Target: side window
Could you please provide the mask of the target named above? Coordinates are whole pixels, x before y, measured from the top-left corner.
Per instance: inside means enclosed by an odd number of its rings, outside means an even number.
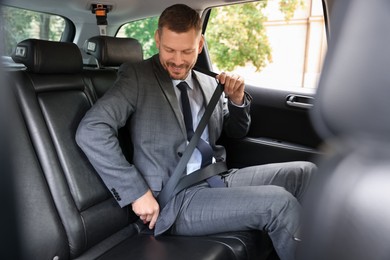
[[[316,88],[326,50],[326,37],[323,13],[321,0],[270,0],[213,8],[211,11],[205,34],[209,53],[215,71],[234,71],[245,77],[246,83],[255,86],[275,88]]]
[[[119,30],[116,36],[121,37],[128,38],[128,37],[137,39],[143,47],[144,57],[146,59],[159,52],[158,51],[155,44],[154,35],[158,25],[158,16],[148,18],[144,19],[127,23],[122,26]]]
[[[27,38],[31,38],[55,41],[59,41],[61,40],[66,29],[67,21],[63,17],[21,9],[5,6],[1,6],[0,8],[3,24],[4,41],[5,47],[5,55],[10,56],[12,53],[17,43]]]

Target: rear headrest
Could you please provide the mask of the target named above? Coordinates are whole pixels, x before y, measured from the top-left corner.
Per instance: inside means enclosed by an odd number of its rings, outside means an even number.
[[[27,68],[27,70],[35,73],[48,74],[54,74],[61,73],[68,74],[81,72],[83,67],[82,57],[79,49],[76,44],[67,42],[57,42],[34,39],[27,39],[17,44],[15,51],[12,55],[12,59],[17,63],[23,63]]]
[[[131,38],[119,38],[107,36],[96,36],[87,40],[84,44],[83,49],[87,54],[91,55],[96,58],[100,66],[117,67],[126,62],[135,62],[143,60],[143,52],[141,44],[135,39]]]
[[[350,1],[346,4],[341,1],[335,1],[334,15],[337,19],[330,20],[330,26],[333,30],[330,38],[328,51],[316,96],[316,100],[312,115],[315,127],[324,138],[336,136],[367,135],[377,138],[390,138],[390,69],[390,35],[387,27],[390,22],[390,16],[388,12],[389,1],[379,1],[374,5],[367,1],[361,1]],[[366,19],[361,19],[363,15]]]

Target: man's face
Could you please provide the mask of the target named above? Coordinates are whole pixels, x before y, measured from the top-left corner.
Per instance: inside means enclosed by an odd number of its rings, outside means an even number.
[[[203,47],[204,40],[202,35],[193,29],[187,32],[181,33],[176,33],[164,27],[163,26],[162,31],[156,31],[155,36],[156,45],[159,50],[159,55],[161,64],[168,72],[171,78],[178,80],[185,79],[190,71],[196,63],[197,58]]]

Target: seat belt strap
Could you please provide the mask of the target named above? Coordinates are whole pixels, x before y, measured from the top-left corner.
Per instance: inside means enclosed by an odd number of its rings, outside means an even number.
[[[180,179],[176,187],[173,192],[172,196],[174,196],[178,193],[184,189],[194,185],[211,177],[221,173],[227,172],[228,170],[227,166],[225,162],[216,162],[198,170],[193,172],[190,174],[186,175]]]
[[[174,193],[174,191],[180,192],[179,191],[185,188],[184,186],[178,191],[177,186],[182,177],[188,162],[209,120],[214,109],[217,104],[224,89],[224,85],[218,83],[218,84],[208,105],[198,125],[192,138],[187,146],[174,171],[170,177],[168,181],[161,191],[157,198],[161,209],[163,209],[170,199],[171,199],[178,193]],[[203,70],[195,67],[195,70],[208,75],[215,78],[217,74],[212,72]],[[187,187],[195,184],[197,182],[193,183],[185,182]],[[194,176],[192,180],[199,182]],[[189,175],[196,174],[197,170]],[[215,172],[214,171],[215,175],[222,172]]]

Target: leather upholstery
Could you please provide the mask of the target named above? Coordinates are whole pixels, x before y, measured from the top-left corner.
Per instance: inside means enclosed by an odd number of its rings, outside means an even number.
[[[33,39],[27,39],[17,44],[15,51],[12,55],[12,59],[17,63],[23,63],[29,71],[42,74],[46,73],[50,74],[54,73],[69,74],[81,72],[83,64],[82,56],[76,44],[64,42],[56,42]]]
[[[132,61],[134,62],[141,61],[143,58],[142,46],[140,44],[136,39],[130,38],[119,38],[107,36],[96,36],[87,40],[84,44],[83,49],[86,53],[95,57],[98,62],[100,66],[117,67],[123,63],[127,61]]]
[[[76,68],[72,69],[68,63],[67,71],[73,71],[77,73],[67,74],[59,73],[55,70],[45,70],[43,75],[43,70],[39,70],[39,73],[29,73],[32,84],[20,84],[16,86],[19,100],[26,118],[26,122],[31,131],[31,137],[34,142],[36,151],[46,178],[69,241],[70,256],[75,257],[104,239],[125,227],[129,224],[129,214],[127,209],[121,209],[110,195],[77,145],[74,140],[75,131],[82,116],[91,107],[91,99],[84,85],[82,70],[78,70],[79,64],[73,63]],[[34,71],[30,66],[47,62],[33,59],[44,57],[46,51],[42,46],[54,47],[56,43],[42,45],[38,43],[39,48],[31,52],[24,61],[28,71]],[[68,52],[68,60],[76,59],[81,56],[80,52]],[[69,46],[60,44],[56,48],[56,52],[62,52],[62,47],[67,51]],[[59,60],[49,61],[53,67],[63,63]]]
[[[86,72],[80,69],[78,47],[73,44],[51,43],[34,40],[25,40],[17,46],[28,46],[25,57],[16,59],[28,68],[24,71],[15,71],[8,73],[13,79],[11,88],[14,90],[18,108],[12,109],[19,114],[17,132],[20,137],[16,145],[16,151],[21,152],[17,159],[15,170],[17,181],[17,188],[22,190],[17,199],[16,206],[21,213],[18,220],[21,225],[23,238],[22,249],[26,259],[53,259],[56,255],[63,259],[146,259],[152,252],[152,259],[174,259],[178,256],[184,256],[188,259],[266,259],[273,251],[269,237],[259,231],[243,232],[234,232],[202,237],[182,237],[162,236],[157,239],[150,235],[141,235],[132,212],[129,208],[120,208],[75,142],[75,131],[83,115],[91,106],[98,96],[93,85],[99,78],[89,78],[99,74],[99,70]],[[63,62],[57,53],[65,53],[69,61]],[[111,75],[106,81],[116,80]],[[106,91],[113,82],[105,85]],[[102,86],[100,96],[105,91]],[[102,73],[100,77],[104,78],[106,74]],[[166,253],[166,258],[161,254]]]
[[[346,0],[344,1],[334,1],[330,27],[332,33],[330,38],[329,47],[312,114],[313,121],[316,128],[326,141],[326,147],[331,156],[320,163],[317,185],[313,187],[311,203],[307,213],[309,222],[307,226],[304,246],[302,250],[303,260],[348,259],[360,260],[367,259],[390,259],[390,253],[388,245],[390,240],[389,208],[390,198],[390,151],[390,114],[390,74],[388,70],[390,63],[390,55],[389,48],[390,36],[387,32],[390,21],[389,10],[389,2],[385,0],[371,2],[363,0]]]
[[[388,49],[390,38],[390,34],[384,33],[389,23],[389,18],[386,12],[389,3],[385,1],[372,5],[360,0],[355,2],[347,0],[342,3],[335,3],[334,10],[338,13],[332,21],[332,33],[321,79],[319,83],[314,109],[311,115],[316,129],[325,139],[335,136],[365,135],[372,136],[388,136],[390,129],[390,122],[388,114],[390,110],[390,103],[388,99],[390,80],[389,74],[387,69],[390,65],[390,53]],[[363,14],[367,18],[360,20]]]
[[[17,259],[53,259],[56,255],[60,259],[65,259],[69,257],[69,249],[66,234],[51,195],[50,189],[44,176],[30,136],[30,131],[33,129],[26,125],[22,114],[15,100],[9,99],[7,103],[7,110],[12,119],[7,124],[8,129],[11,130],[9,144],[11,145],[12,173],[13,186],[15,190],[13,201],[16,212],[14,221],[17,227],[17,238],[19,242],[17,247],[13,245],[19,254]],[[26,75],[22,73],[13,73],[11,82],[15,85],[24,84]],[[12,223],[8,222],[2,224],[9,225]]]

